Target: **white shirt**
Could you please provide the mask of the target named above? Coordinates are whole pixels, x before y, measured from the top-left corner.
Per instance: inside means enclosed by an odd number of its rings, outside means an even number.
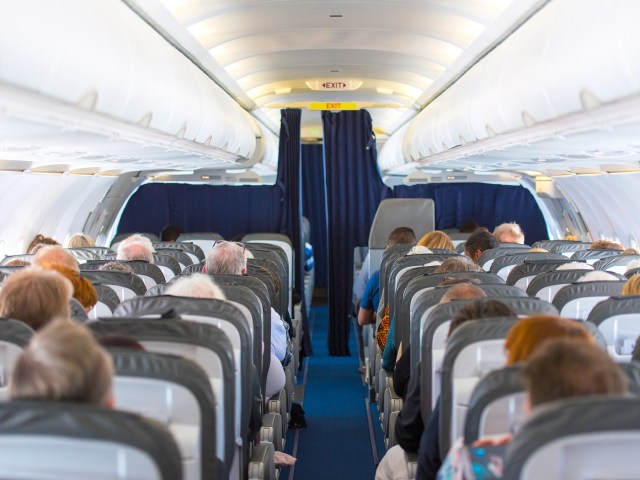
[[[284,322],[278,313],[271,307],[271,352],[277,357],[279,361],[283,361],[285,358],[287,350],[288,338]]]

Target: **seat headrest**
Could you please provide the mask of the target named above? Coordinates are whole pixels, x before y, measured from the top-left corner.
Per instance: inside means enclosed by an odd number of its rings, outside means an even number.
[[[384,249],[388,242],[389,235],[395,228],[402,227],[407,227],[412,228],[415,233],[416,238],[420,238],[430,231],[435,229],[435,208],[433,200],[429,199],[385,199],[380,203],[370,229],[369,244],[369,249]]]

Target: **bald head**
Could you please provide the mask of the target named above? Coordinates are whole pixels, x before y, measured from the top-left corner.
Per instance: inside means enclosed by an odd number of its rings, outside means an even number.
[[[60,266],[79,272],[79,265],[73,255],[63,248],[59,246],[47,246],[41,248],[36,254],[33,260],[33,264],[44,269],[50,269],[55,266]]]
[[[482,298],[486,297],[486,293],[478,287],[469,283],[461,283],[453,286],[441,297],[440,303],[446,303],[457,300],[478,298]]]

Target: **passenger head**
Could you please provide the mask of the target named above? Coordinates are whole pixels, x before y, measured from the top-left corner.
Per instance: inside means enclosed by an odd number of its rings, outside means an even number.
[[[244,250],[244,246],[235,242],[222,241],[216,243],[207,255],[205,267],[208,274],[223,274],[240,275],[246,273],[247,263]]]
[[[536,247],[535,247],[528,250],[529,253],[549,253],[549,250],[547,249]]]
[[[97,342],[103,347],[108,348],[106,347],[121,348],[130,349],[140,351],[147,351],[142,344],[136,340],[130,337],[124,335],[114,334],[107,334],[105,335],[101,335],[97,337]]]
[[[164,293],[168,295],[188,297],[225,300],[226,297],[220,288],[209,275],[196,273],[189,276],[179,278],[178,280],[170,285]]]
[[[70,307],[69,303],[73,293],[73,288],[71,282],[55,271],[51,271],[30,268],[11,273],[0,290],[0,316],[23,321],[36,331],[48,323],[55,317],[69,318],[70,312]]]
[[[479,231],[472,234],[467,240],[465,244],[465,254],[473,261],[477,263],[480,257],[484,251],[497,247],[498,243],[494,236],[487,232]]]
[[[559,338],[548,341],[535,352],[524,366],[521,375],[528,395],[530,407],[535,407],[546,403],[574,397],[597,395],[621,395],[627,393],[627,381],[620,368],[606,352],[597,346],[591,343],[569,338]]]
[[[439,303],[446,303],[457,300],[486,297],[486,293],[478,287],[470,283],[465,282],[456,284],[447,290],[441,298]]]
[[[486,318],[513,317],[517,316],[509,306],[497,300],[493,299],[482,298],[474,301],[460,308],[451,321],[448,337],[459,327],[463,324],[471,320],[476,320]]]
[[[37,234],[34,238],[30,244],[27,249],[27,254],[35,254],[41,248],[48,245],[53,246],[58,246],[60,245],[57,241],[52,238],[43,236],[42,234]]]
[[[125,263],[115,262],[109,262],[104,264],[99,267],[99,270],[104,271],[114,271],[133,274],[134,272],[130,266]]]
[[[119,244],[116,259],[124,261],[143,261],[152,264],[154,263],[153,254],[155,251],[152,244],[148,239],[144,240],[126,241],[130,239],[127,239]]]
[[[180,228],[174,225],[168,225],[163,228],[160,234],[160,240],[164,242],[174,242],[178,239],[182,232],[181,232]]]
[[[411,228],[407,227],[398,227],[393,230],[389,235],[388,240],[387,247],[403,244],[412,244],[416,242],[416,237],[414,232]]]
[[[496,227],[493,233],[493,235],[498,242],[503,242],[524,244],[525,237],[520,226],[517,223],[513,222],[511,223],[504,223]]]
[[[630,295],[640,295],[640,274],[635,274],[629,278],[623,287],[621,293],[621,295],[625,296]]]
[[[571,270],[594,270],[594,267],[584,262],[570,262],[566,263],[561,263],[559,266],[555,268],[556,271]]]
[[[596,240],[591,244],[590,249],[597,250],[597,249],[614,250],[623,251],[626,249],[620,243],[608,240]]]
[[[67,243],[67,248],[73,248],[94,247],[96,242],[88,235],[83,233],[76,233],[70,237]]]
[[[480,225],[474,220],[468,220],[464,222],[463,222],[459,229],[460,234],[461,233],[472,233],[480,227]]]
[[[640,255],[640,251],[634,248],[627,248],[620,254],[623,255]]]
[[[34,265],[43,269],[51,269],[55,266],[61,266],[72,270],[79,271],[79,266],[74,256],[67,250],[59,246],[45,246],[36,253],[33,259],[33,263]]]
[[[448,258],[442,262],[442,264],[436,269],[435,273],[444,273],[467,272],[481,272],[483,269],[476,264],[471,261],[468,257],[461,256],[459,257],[454,257]]]
[[[584,274],[583,276],[576,280],[576,282],[604,281],[619,281],[619,278],[615,275],[609,272],[597,270],[593,270]]]
[[[88,312],[94,307],[98,300],[98,296],[95,288],[91,282],[86,278],[80,275],[80,272],[61,266],[53,266],[50,270],[55,270],[69,280],[73,286],[73,296],[82,306]]]
[[[452,243],[449,236],[445,233],[438,230],[434,230],[426,234],[418,241],[417,245],[426,247],[432,249],[446,249],[452,251],[456,250]]]
[[[521,362],[526,361],[537,348],[548,340],[558,338],[570,338],[593,343],[593,339],[590,333],[581,325],[578,322],[555,316],[545,315],[535,315],[520,320],[510,329],[505,342],[505,348],[507,352],[507,364],[510,365]]]
[[[112,392],[113,364],[111,358],[97,343],[90,332],[83,326],[67,321],[54,321],[37,333],[26,348],[20,355],[15,364],[9,387],[9,395],[12,400],[44,400],[73,402],[91,404],[97,406],[112,406]]]

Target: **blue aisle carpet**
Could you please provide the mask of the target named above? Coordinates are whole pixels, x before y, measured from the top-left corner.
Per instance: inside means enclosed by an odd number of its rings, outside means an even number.
[[[304,360],[309,363],[305,388],[304,407],[308,428],[288,431],[286,452],[291,452],[295,443],[295,433],[299,432],[296,455],[298,460],[291,472],[282,472],[281,480],[324,480],[328,479],[371,480],[375,476],[374,449],[379,457],[385,454],[376,405],[372,404],[371,413],[374,436],[375,450],[372,446],[367,411],[368,388],[362,384],[358,369],[357,348],[352,334],[350,349],[352,357],[329,357],[327,348],[328,310],[327,306],[313,307],[310,322],[314,355]],[[298,376],[298,382],[303,382],[303,368]]]

